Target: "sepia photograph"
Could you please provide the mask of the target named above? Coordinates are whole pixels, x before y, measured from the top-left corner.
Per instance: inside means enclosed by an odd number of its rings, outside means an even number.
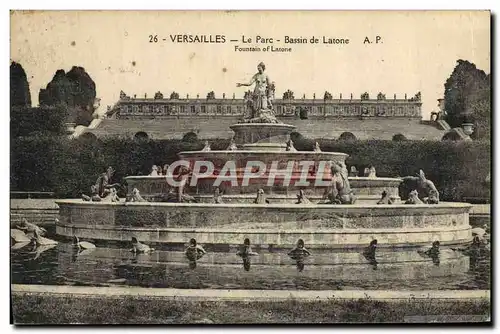
[[[398,10],[392,11],[274,10],[10,10],[10,296],[12,325],[134,325],[379,324],[492,325],[491,199],[492,195],[492,105],[491,54],[492,14],[489,10]]]

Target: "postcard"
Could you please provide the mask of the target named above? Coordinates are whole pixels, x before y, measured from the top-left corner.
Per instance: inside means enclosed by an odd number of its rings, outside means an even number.
[[[56,324],[289,324],[294,323],[351,324],[368,323],[491,324],[491,45],[491,12],[482,11],[17,11],[10,12],[10,181],[11,285],[12,323],[16,325]]]

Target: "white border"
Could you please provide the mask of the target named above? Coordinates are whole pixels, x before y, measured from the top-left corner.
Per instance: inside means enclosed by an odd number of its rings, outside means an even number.
[[[2,34],[2,53],[5,57],[10,59],[9,32],[9,9],[116,9],[240,9],[305,9],[309,10],[318,9],[383,9],[394,10],[399,9],[418,10],[446,9],[451,10],[490,9],[498,15],[500,0],[491,1],[477,0],[465,2],[459,1],[424,0],[412,2],[392,1],[385,0],[371,1],[350,0],[328,6],[324,6],[329,2],[322,0],[294,1],[287,0],[280,3],[281,5],[273,4],[268,0],[250,0],[244,3],[237,3],[233,1],[222,1],[218,0],[204,1],[178,1],[165,5],[165,1],[123,0],[105,3],[101,0],[89,0],[80,2],[70,1],[14,1],[8,0],[1,3],[2,9],[0,23]],[[9,138],[9,97],[7,90],[9,79],[7,61],[0,68],[3,79],[6,83],[1,91],[4,108],[0,113],[3,138],[1,147],[3,159],[1,161],[1,189],[9,189],[9,159],[10,155]],[[2,304],[2,327],[6,327],[8,332],[14,331],[13,327],[8,325],[9,307],[9,277],[5,274],[0,276],[1,280]],[[0,234],[4,237],[2,244],[6,245],[1,253],[1,262],[4,272],[10,272],[8,246],[10,241],[6,230]],[[9,193],[5,190],[1,194],[2,213],[5,218],[4,225],[9,221]],[[258,328],[251,328],[252,331],[265,331],[269,330],[278,331],[330,330],[330,328],[282,328],[278,329]],[[82,330],[97,333],[113,330],[132,332],[129,328],[87,328]],[[208,328],[188,328],[192,333],[206,331]],[[418,328],[418,330],[427,333],[438,330],[438,326],[434,329],[426,328]],[[363,327],[352,331],[366,332],[374,329]],[[375,329],[381,331],[400,330],[400,328],[382,328]],[[498,97],[498,87],[495,83],[494,95]],[[498,35],[494,34],[494,47],[498,41]],[[500,118],[497,113],[494,129]],[[44,328],[38,330],[53,331],[53,328]],[[164,332],[165,329],[156,328],[148,330],[155,330]],[[142,331],[146,329],[135,328],[133,331]],[[168,332],[180,330],[168,328]],[[69,329],[62,327],[63,332]],[[345,331],[339,328],[334,331]],[[214,330],[223,330],[220,327]],[[497,252],[499,247],[495,247]],[[492,258],[497,258],[495,254]],[[448,329],[454,331],[458,329]]]

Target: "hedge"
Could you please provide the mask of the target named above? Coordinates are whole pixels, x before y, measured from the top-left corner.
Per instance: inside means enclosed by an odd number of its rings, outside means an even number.
[[[177,153],[182,151],[199,150],[205,145],[202,141],[163,140],[159,141],[135,141],[131,139],[109,138],[98,140],[73,140],[57,137],[22,137],[11,140],[11,190],[22,191],[52,191],[59,197],[80,197],[82,191],[86,193],[99,174],[111,165],[116,169],[115,178],[117,182],[121,182],[123,177],[130,175],[147,175],[154,164],[162,166],[177,160]],[[434,182],[440,192],[442,200],[451,201],[461,201],[465,197],[490,198],[490,185],[484,182],[491,169],[491,147],[489,142],[479,141],[460,142],[446,141],[360,141],[318,140],[322,150],[348,153],[347,166],[354,165],[361,171],[368,165],[375,165],[379,177],[392,177],[414,175],[421,169],[425,171],[427,177]],[[295,138],[294,146],[299,150],[312,151],[315,140]],[[230,140],[211,140],[212,150],[226,149]]]

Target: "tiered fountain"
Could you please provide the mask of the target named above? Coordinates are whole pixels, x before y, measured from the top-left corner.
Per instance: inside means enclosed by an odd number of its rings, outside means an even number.
[[[443,245],[471,242],[469,212],[471,205],[464,203],[417,204],[413,205],[402,204],[398,195],[398,187],[402,180],[394,178],[360,177],[348,177],[348,184],[358,200],[353,204],[319,204],[327,188],[335,185],[337,179],[326,162],[339,166],[345,165],[347,154],[335,152],[322,152],[318,146],[312,151],[295,151],[289,135],[296,127],[279,122],[261,101],[251,118],[231,127],[235,134],[231,146],[222,151],[213,151],[207,146],[201,151],[179,152],[180,159],[188,162],[192,171],[196,162],[204,161],[213,163],[214,172],[207,175],[190,175],[186,181],[190,183],[193,177],[197,178],[196,186],[187,185],[182,191],[195,198],[196,203],[181,202],[173,203],[160,200],[172,189],[166,176],[127,176],[128,199],[132,198],[132,190],[136,188],[147,201],[87,202],[80,200],[57,200],[60,210],[60,218],[57,228],[58,235],[104,240],[129,241],[133,235],[143,242],[158,243],[184,243],[192,237],[205,244],[239,244],[248,236],[254,245],[281,247],[290,247],[301,237],[310,248],[344,248],[365,246],[373,239],[377,239],[380,246],[413,246],[431,243],[438,239]],[[232,162],[235,172],[218,184],[221,201],[214,201],[214,183],[224,170]],[[377,204],[384,189],[392,199],[392,204]],[[245,169],[251,161],[261,162],[259,171]],[[310,200],[296,205],[297,195],[301,191]],[[256,194],[260,190],[268,201],[255,202]],[[244,180],[249,171],[253,173],[247,185]],[[310,165],[304,168],[304,161],[311,161]],[[173,169],[171,179],[178,177]],[[278,173],[291,166],[287,173]],[[274,173],[274,182],[268,182]],[[323,183],[316,183],[319,178]]]

